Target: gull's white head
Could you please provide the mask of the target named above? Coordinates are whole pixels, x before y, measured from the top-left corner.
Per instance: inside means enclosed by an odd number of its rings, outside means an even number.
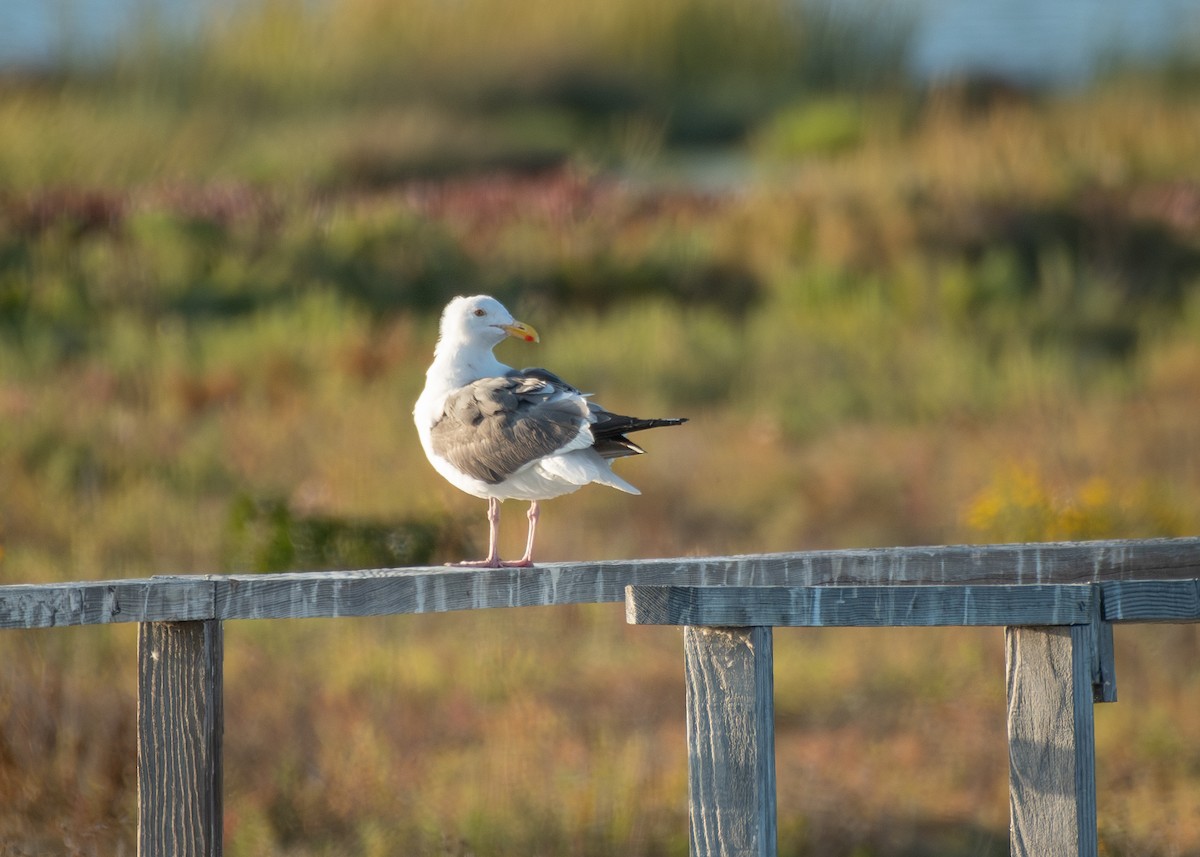
[[[443,345],[492,348],[506,337],[510,336],[529,342],[536,342],[540,339],[533,327],[516,320],[504,306],[494,298],[484,295],[466,297],[455,297],[446,307],[441,318],[439,346]]]

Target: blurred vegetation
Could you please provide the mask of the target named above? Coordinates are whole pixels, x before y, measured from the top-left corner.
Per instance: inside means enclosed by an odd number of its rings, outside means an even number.
[[[193,37],[185,38],[148,26],[132,35],[118,61],[100,63],[65,56],[64,70],[10,89],[0,111],[0,152],[0,183],[27,187],[60,180],[66,166],[78,180],[104,185],[168,177],[231,177],[324,187],[385,185],[404,178],[496,169],[539,170],[577,157],[604,166],[623,156],[668,145],[736,142],[797,93],[882,85],[902,75],[908,23],[881,3],[864,3],[852,10],[832,3],[749,0],[732,7],[720,0],[664,0],[651,6],[631,0],[592,4],[518,0],[473,0],[449,5],[438,0],[338,0],[300,10],[289,0],[229,4]],[[101,152],[88,146],[91,131],[108,141]]]
[[[428,565],[436,549],[463,552],[465,540],[455,535],[444,520],[368,521],[329,515],[297,514],[285,499],[275,497],[257,501],[244,494],[235,498],[231,506],[228,523],[230,552],[225,561],[226,568],[259,572],[275,572],[320,569],[370,569]]]
[[[572,4],[522,0],[339,0],[307,9],[276,1],[239,7],[182,42],[147,26],[111,61],[65,59],[60,69],[0,82],[0,583],[151,575],[387,566],[458,560],[484,546],[482,505],[444,484],[423,459],[410,420],[443,302],[455,293],[494,292],[543,333],[542,346],[502,345],[508,363],[549,365],[617,409],[693,418],[621,471],[646,493],[635,499],[593,488],[547,506],[539,536],[543,560],[747,552],[898,544],[1186,535],[1200,531],[1200,192],[1194,164],[1200,121],[1194,60],[1175,56],[1161,69],[1120,69],[1093,88],[1058,94],[976,79],[920,89],[903,79],[908,26],[880,5],[852,14],[825,5],[704,0]],[[681,659],[674,631],[625,628],[616,607],[584,607],[363,621],[230,624],[227,647],[227,851],[232,855],[681,855],[687,852]],[[990,630],[782,634],[777,639],[781,854],[905,857],[1006,853],[1002,640]],[[18,854],[114,854],[133,848],[133,629],[99,628],[0,635],[0,852]],[[1101,836],[1105,854],[1161,856],[1200,852],[1200,690],[1196,628],[1120,629],[1120,704],[1097,709]],[[506,552],[523,540],[523,514],[506,508]]]

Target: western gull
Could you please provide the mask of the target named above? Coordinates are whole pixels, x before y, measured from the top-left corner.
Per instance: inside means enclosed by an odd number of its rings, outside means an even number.
[[[539,335],[530,325],[517,321],[500,302],[489,296],[454,297],[441,316],[439,337],[422,392],[412,413],[424,451],[435,470],[461,491],[488,500],[489,546],[487,558],[455,565],[494,568],[531,566],[540,501],[567,494],[595,481],[634,495],[641,491],[612,472],[611,460],[645,452],[625,436],[630,432],[685,423],[686,419],[642,419],[614,414],[589,401],[587,395],[543,368],[517,370],[498,361],[492,349],[508,336],[536,343]],[[501,561],[497,551],[500,503],[507,499],[529,500],[528,533],[524,555],[517,561]]]

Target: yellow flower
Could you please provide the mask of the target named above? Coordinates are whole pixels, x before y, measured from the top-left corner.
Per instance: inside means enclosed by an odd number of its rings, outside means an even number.
[[[997,469],[990,483],[967,502],[962,521],[982,539],[993,541],[1030,541],[1126,538],[1177,535],[1187,530],[1180,515],[1144,484],[1130,486],[1118,495],[1111,480],[1101,476],[1090,477],[1077,490],[1053,491],[1036,466],[1009,462]]]

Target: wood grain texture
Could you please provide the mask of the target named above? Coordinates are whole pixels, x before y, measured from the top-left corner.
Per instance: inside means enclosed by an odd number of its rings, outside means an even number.
[[[1051,585],[1028,584],[1024,585],[824,586],[799,587],[637,586],[627,587],[626,614],[630,624],[697,625],[711,627],[768,626],[781,627],[825,627],[1062,625],[1090,623],[1095,612],[1091,601],[1098,595],[1089,584]]]
[[[0,586],[0,628],[26,628],[131,621],[189,621],[202,619],[305,618],[439,612],[455,610],[623,601],[628,585],[733,586],[846,586],[1051,584],[1200,578],[1200,538],[1164,540],[903,548],[539,565],[531,569],[495,569],[420,568],[257,575],[173,577],[41,585]],[[1158,604],[1172,617],[1181,614],[1180,606],[1152,600],[1136,615],[1118,606],[1119,621],[1154,621],[1143,616]],[[1120,589],[1117,605],[1131,605],[1134,589]],[[1189,608],[1182,611],[1188,618],[1196,614]]]
[[[165,621],[186,621],[213,618],[213,584],[198,576],[31,585],[0,586],[0,628],[41,628],[121,622]]]
[[[140,624],[138,643],[138,857],[219,857],[222,851],[223,628],[218,620]]]
[[[1188,623],[1200,621],[1200,579],[1128,582],[1130,581],[1113,581],[1102,584],[1102,606],[1103,618],[1112,622],[1159,622]]]
[[[689,778],[690,854],[694,857],[774,857],[777,848],[773,686],[773,641],[771,628],[706,629],[684,628]]]
[[[1091,631],[1087,625],[1066,627],[1006,629],[1006,656],[1010,777],[1010,853],[1016,857],[1097,857],[1097,831],[1092,672]]]

